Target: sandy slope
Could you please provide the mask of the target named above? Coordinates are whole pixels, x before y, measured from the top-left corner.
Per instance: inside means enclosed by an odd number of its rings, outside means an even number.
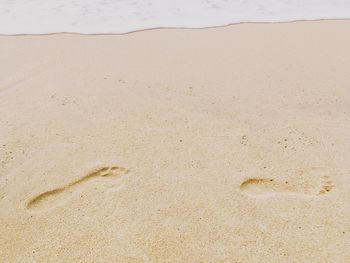
[[[295,262],[350,262],[350,21],[322,21],[281,24],[253,24],[201,30],[155,30],[117,36],[95,36],[65,35],[0,37],[0,258],[5,262]]]

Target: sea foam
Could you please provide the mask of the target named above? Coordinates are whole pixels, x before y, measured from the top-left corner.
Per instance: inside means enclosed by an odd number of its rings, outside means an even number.
[[[336,19],[343,19],[350,18],[350,0],[344,0],[29,0],[0,0],[0,34],[40,34],[64,32],[70,32],[87,34],[110,33],[125,33],[138,30],[165,27],[199,28],[224,25],[245,22],[277,22],[301,20]]]

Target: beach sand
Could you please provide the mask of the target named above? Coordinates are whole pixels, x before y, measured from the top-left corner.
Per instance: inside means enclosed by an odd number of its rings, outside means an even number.
[[[273,24],[243,24],[211,29],[163,29],[143,31],[122,35],[83,35],[63,34],[39,36],[0,36],[0,257],[2,262],[350,262],[350,21],[315,21]]]

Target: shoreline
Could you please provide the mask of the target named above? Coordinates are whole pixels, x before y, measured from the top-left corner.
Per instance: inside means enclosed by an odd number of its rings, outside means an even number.
[[[94,36],[119,35],[125,35],[142,32],[148,31],[161,30],[206,30],[223,28],[242,25],[256,25],[263,24],[261,25],[268,24],[266,25],[273,24],[292,24],[296,23],[315,22],[349,21],[350,18],[336,18],[332,19],[327,18],[323,19],[307,19],[303,20],[301,19],[286,21],[262,22],[243,22],[231,23],[222,25],[201,27],[175,27],[177,26],[172,27],[170,26],[149,28],[134,30],[129,32],[115,33],[82,33],[66,31],[49,33],[41,33],[33,34],[29,33],[7,34],[1,34],[0,32],[0,37],[7,36],[39,36],[67,34],[70,35]]]

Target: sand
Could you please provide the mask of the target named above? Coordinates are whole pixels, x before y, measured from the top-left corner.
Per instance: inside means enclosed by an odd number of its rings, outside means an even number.
[[[316,21],[275,24],[245,24],[201,30],[179,29],[150,30],[123,35],[101,35],[91,36],[64,34],[37,36],[1,36],[0,41],[0,256],[2,262],[350,262],[350,26],[350,21]]]

